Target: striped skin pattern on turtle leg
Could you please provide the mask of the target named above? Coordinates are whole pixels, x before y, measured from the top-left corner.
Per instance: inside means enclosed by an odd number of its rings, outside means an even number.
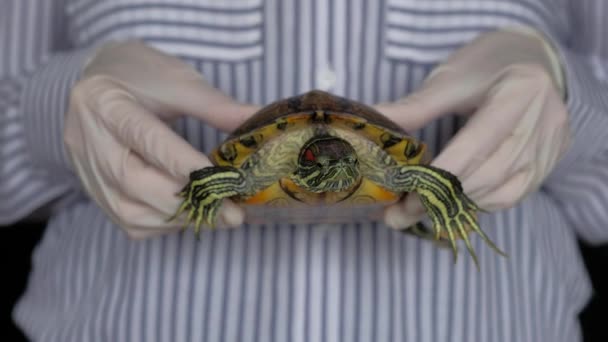
[[[195,219],[194,226],[196,236],[198,237],[201,225],[203,222],[211,227],[214,227],[218,211],[224,198],[251,193],[255,190],[244,171],[236,168],[225,166],[213,166],[193,171],[190,175],[190,179],[188,183],[178,195],[185,199],[176,212],[169,220],[170,221],[181,215],[185,211],[189,211],[184,229]]]
[[[454,233],[457,232],[462,238],[477,267],[479,268],[478,260],[469,240],[467,227],[479,234],[490,247],[500,255],[506,256],[490,239],[479,226],[473,213],[480,210],[474,202],[464,193],[460,182],[457,177],[447,171],[430,166],[418,165],[408,165],[404,166],[394,166],[386,169],[386,185],[390,188],[405,192],[417,192],[433,224],[436,239],[440,239],[441,229],[446,229],[453,250],[455,262],[457,257],[456,239]]]
[[[379,146],[369,141],[360,138],[351,132],[343,130],[332,130],[331,133],[349,141],[358,155],[362,174],[379,185],[396,192],[417,192],[432,222],[436,240],[440,239],[442,231],[447,232],[449,241],[453,250],[454,262],[457,261],[456,233],[461,236],[478,269],[479,267],[478,260],[469,240],[467,233],[472,230],[479,234],[490,247],[500,255],[506,256],[489,238],[480,228],[474,213],[481,210],[463,191],[461,184],[456,176],[444,170],[430,166],[420,165],[400,165]]]
[[[187,211],[188,215],[186,219],[185,228],[193,221],[195,233],[198,237],[202,223],[211,227],[215,225],[218,211],[223,199],[238,196],[246,197],[256,193],[296,170],[298,154],[301,148],[316,132],[313,127],[299,130],[287,135],[280,136],[267,143],[249,157],[239,168],[230,166],[213,166],[194,171],[190,175],[190,181],[177,196],[184,198],[182,203],[174,215],[167,220],[171,221]]]

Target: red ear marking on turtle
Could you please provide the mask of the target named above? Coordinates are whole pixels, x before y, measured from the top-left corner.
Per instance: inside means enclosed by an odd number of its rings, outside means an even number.
[[[316,158],[312,151],[310,149],[306,149],[305,153],[305,159],[308,161],[314,162]]]

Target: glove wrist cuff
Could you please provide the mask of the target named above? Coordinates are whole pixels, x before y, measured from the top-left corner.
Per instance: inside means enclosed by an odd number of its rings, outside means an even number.
[[[564,71],[562,64],[555,49],[544,36],[542,33],[537,30],[527,26],[511,26],[503,28],[503,31],[511,32],[521,34],[534,39],[537,39],[541,44],[548,60],[551,70],[550,69],[551,75],[562,97],[565,98],[566,90]]]

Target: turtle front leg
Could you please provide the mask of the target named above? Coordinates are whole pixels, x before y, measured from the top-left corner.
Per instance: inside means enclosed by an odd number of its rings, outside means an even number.
[[[173,220],[187,210],[188,212],[186,227],[194,220],[195,234],[198,236],[202,222],[212,227],[215,225],[218,211],[222,203],[223,199],[239,195],[245,195],[253,193],[255,189],[242,170],[228,166],[213,166],[193,171],[190,175],[190,179],[188,183],[178,195],[184,199],[182,203],[174,215],[168,219]]]
[[[295,131],[288,135],[281,135],[263,145],[259,150],[254,153],[238,168],[231,166],[216,166],[208,167],[192,172],[188,183],[178,195],[185,199],[174,215],[169,220],[176,218],[184,212],[188,210],[187,225],[194,220],[195,224],[195,231],[198,236],[203,221],[211,227],[215,224],[217,213],[223,199],[235,196],[250,196],[274,183],[283,177],[295,171],[296,167],[297,153],[301,147],[315,132],[313,128]]]
[[[476,219],[475,212],[480,210],[476,204],[464,193],[460,182],[456,176],[444,170],[430,166],[420,165],[400,165],[378,145],[368,143],[362,139],[358,139],[354,133],[342,130],[334,130],[334,134],[351,142],[358,156],[362,173],[379,185],[396,192],[414,192],[418,193],[425,209],[432,222],[436,240],[440,239],[441,234],[445,231],[454,253],[455,262],[457,257],[456,239],[458,234],[464,241],[477,266],[478,261],[467,234],[471,229],[479,234],[490,247],[501,255],[505,255],[489,238],[480,228]],[[414,230],[414,234],[419,233]]]
[[[430,166],[416,165],[393,166],[388,169],[385,179],[389,188],[405,192],[415,192],[419,195],[429,217],[432,221],[436,239],[439,239],[442,230],[446,231],[454,253],[455,261],[457,257],[456,234],[460,235],[465,242],[467,248],[478,267],[478,261],[467,234],[469,230],[473,230],[480,235],[491,248],[501,255],[505,255],[489,238],[479,226],[474,213],[480,210],[476,204],[464,193],[460,182],[456,176],[444,170]]]

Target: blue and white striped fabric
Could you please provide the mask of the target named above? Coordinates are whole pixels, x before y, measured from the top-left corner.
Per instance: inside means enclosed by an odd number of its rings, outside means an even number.
[[[0,3],[0,224],[8,224],[24,217],[43,204],[59,203],[33,258],[33,269],[27,290],[14,310],[15,320],[33,341],[464,341],[579,341],[581,337],[577,315],[590,296],[590,285],[576,245],[577,234],[594,243],[608,241],[608,114],[607,63],[608,4],[600,0],[565,1],[517,0],[310,0],[173,0],[5,0]],[[139,38],[194,65],[214,85],[242,101],[262,104],[317,87],[371,104],[398,99],[415,89],[438,62],[481,32],[512,24],[529,24],[550,36],[558,49],[566,72],[575,145],[541,189],[514,208],[481,217],[481,224],[510,258],[500,258],[473,235],[473,244],[482,260],[480,273],[466,256],[453,266],[451,252],[438,249],[432,244],[390,230],[381,224],[330,226],[249,226],[238,230],[207,233],[199,243],[190,233],[131,242],[90,200],[81,195],[62,146],[62,119],[70,89],[92,46],[109,39]],[[191,119],[184,119],[176,128],[191,144],[207,152],[225,135]],[[459,126],[454,118],[445,118],[416,133],[437,152]]]

